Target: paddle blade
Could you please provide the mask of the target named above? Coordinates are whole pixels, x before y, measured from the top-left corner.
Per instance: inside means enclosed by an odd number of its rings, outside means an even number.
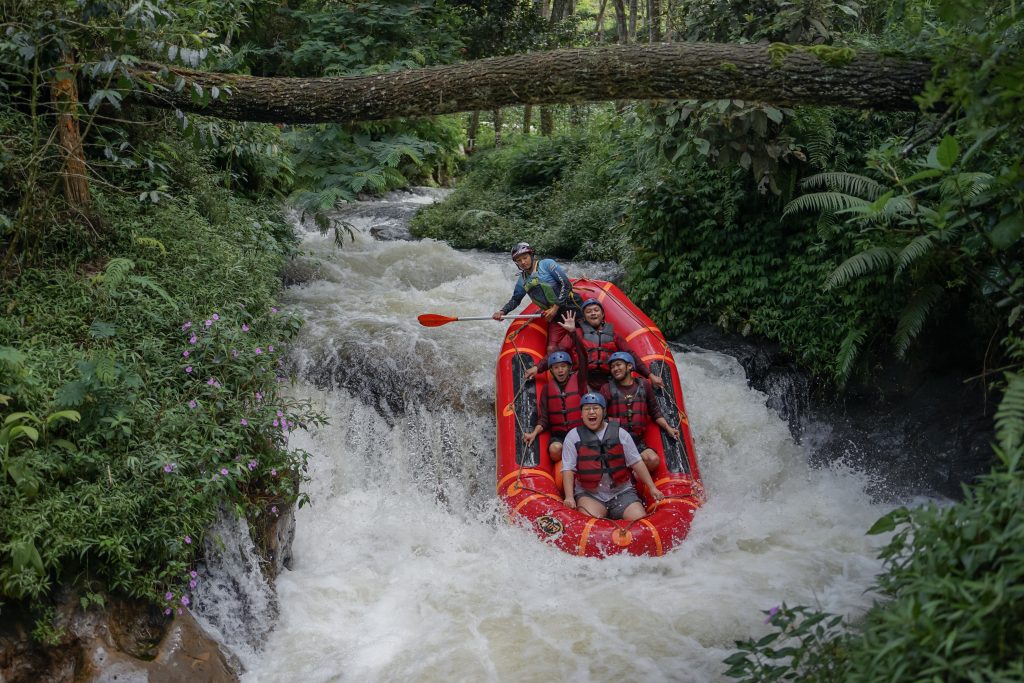
[[[459,320],[458,318],[434,314],[422,314],[417,317],[419,322],[422,326],[431,327],[436,327]]]

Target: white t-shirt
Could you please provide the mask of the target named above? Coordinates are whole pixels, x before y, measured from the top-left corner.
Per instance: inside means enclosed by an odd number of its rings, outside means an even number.
[[[615,486],[612,477],[605,472],[596,490],[585,490],[581,486],[577,477],[575,481],[575,492],[577,496],[584,492],[594,497],[600,502],[608,502],[617,495],[634,487],[631,479],[620,486]],[[566,436],[563,442],[562,459],[562,472],[575,471],[578,457],[577,446],[581,439],[577,428],[573,428]],[[626,465],[630,467],[642,460],[633,439],[627,431],[619,427],[619,440],[623,447]],[[599,439],[603,439],[609,423],[606,420],[595,434]]]

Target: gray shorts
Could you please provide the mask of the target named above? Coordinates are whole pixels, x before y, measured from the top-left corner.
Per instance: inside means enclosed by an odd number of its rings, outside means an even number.
[[[643,503],[634,488],[629,488],[615,496],[607,502],[602,502],[592,495],[585,493],[577,494],[576,499],[577,503],[582,498],[586,497],[591,498],[607,508],[607,517],[610,519],[621,519],[627,507],[633,503],[638,502]]]

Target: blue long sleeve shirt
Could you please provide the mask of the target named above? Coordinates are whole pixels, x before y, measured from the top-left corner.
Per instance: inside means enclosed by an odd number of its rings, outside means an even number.
[[[513,294],[510,300],[502,307],[501,311],[506,314],[517,308],[527,293],[525,285],[529,279],[535,276],[539,279],[541,285],[547,285],[552,289],[557,300],[552,303],[557,303],[560,307],[569,304],[572,293],[572,286],[566,271],[551,259],[543,259],[538,263],[536,271],[528,273],[521,273],[517,279]],[[534,301],[543,307],[542,302],[531,296]]]

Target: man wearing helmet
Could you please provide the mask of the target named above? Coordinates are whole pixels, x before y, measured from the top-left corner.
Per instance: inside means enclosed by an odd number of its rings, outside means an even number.
[[[601,394],[607,400],[609,418],[617,419],[630,434],[644,462],[650,471],[655,471],[659,465],[660,459],[657,453],[643,442],[648,425],[653,421],[675,439],[679,439],[679,430],[671,427],[661,411],[650,383],[647,379],[633,376],[634,359],[630,353],[618,351],[610,355],[609,362],[611,377],[601,390]]]
[[[524,434],[524,440],[529,446],[542,431],[548,430],[550,435],[548,450],[552,463],[561,460],[562,444],[568,432],[581,424],[580,401],[583,394],[587,392],[586,365],[581,365],[578,371],[572,371],[572,357],[566,351],[555,351],[548,356],[547,361],[550,371],[550,378],[543,388],[538,403],[537,423],[531,432]],[[556,486],[559,479],[556,475]]]
[[[582,319],[577,326],[575,316],[567,317],[563,327],[568,331],[575,332],[578,344],[582,345],[588,367],[588,378],[590,388],[598,392],[610,379],[609,359],[614,352],[630,352],[628,344],[615,329],[612,323],[606,321],[602,303],[596,299],[588,299],[582,303]],[[648,379],[655,387],[664,388],[664,382],[660,376],[652,374],[648,366],[634,354],[630,355],[635,358],[634,369],[643,377]],[[546,368],[542,362],[537,370],[542,371]]]
[[[564,504],[568,507],[580,510],[594,517],[615,519],[634,520],[645,516],[646,511],[629,475],[629,469],[648,488],[654,500],[661,500],[665,496],[655,485],[629,433],[621,428],[617,420],[605,421],[606,400],[599,394],[590,392],[580,399],[582,424],[568,433],[563,444],[562,461]]]
[[[580,297],[573,292],[571,283],[564,269],[551,259],[537,259],[533,248],[527,242],[521,242],[511,249],[511,257],[520,271],[511,299],[500,309],[491,316],[496,320],[500,320],[517,307],[525,296],[529,296],[532,301],[542,310],[544,319],[550,324],[559,316],[578,311]],[[572,348],[572,343],[567,338],[570,333],[560,325],[549,325],[548,353],[561,348]]]

